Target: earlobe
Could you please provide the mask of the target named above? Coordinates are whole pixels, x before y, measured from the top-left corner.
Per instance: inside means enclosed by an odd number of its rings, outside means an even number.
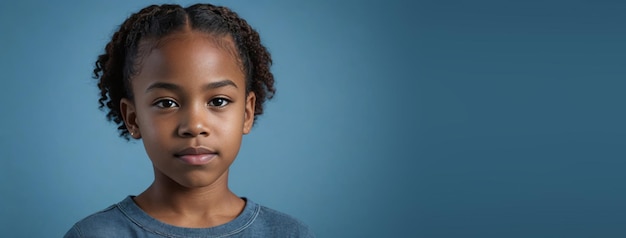
[[[130,100],[126,98],[122,98],[120,102],[120,111],[124,121],[126,127],[130,134],[134,139],[138,139],[141,138],[141,135],[137,121],[137,115],[135,107],[133,102]]]
[[[256,96],[254,92],[249,92],[247,96],[246,101],[244,119],[243,134],[248,134],[250,131],[254,123],[254,117],[256,101]]]

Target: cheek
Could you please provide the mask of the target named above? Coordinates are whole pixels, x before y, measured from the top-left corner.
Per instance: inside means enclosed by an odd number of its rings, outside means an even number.
[[[143,137],[151,137],[158,136],[165,133],[170,133],[173,127],[177,126],[177,121],[174,116],[161,115],[148,111],[144,111],[138,115],[138,123]]]
[[[218,134],[222,137],[227,137],[231,140],[235,139],[240,140],[243,135],[244,117],[244,108],[240,106],[236,108],[232,108],[233,110],[226,113],[221,114],[217,114],[211,117],[214,119],[212,124],[216,134]]]
[[[225,133],[230,136],[234,136],[242,133],[235,133],[237,132],[241,132],[241,131],[243,127],[243,115],[239,115],[235,113],[231,113],[227,115],[221,115],[213,118],[215,118],[215,119],[214,123],[211,123],[216,130]]]

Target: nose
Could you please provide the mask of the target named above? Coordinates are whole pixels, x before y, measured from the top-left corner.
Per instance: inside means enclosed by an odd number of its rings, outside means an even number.
[[[178,129],[178,135],[182,137],[187,137],[208,136],[210,133],[208,125],[208,118],[209,114],[206,108],[198,106],[193,106],[186,109],[182,111],[181,120]]]

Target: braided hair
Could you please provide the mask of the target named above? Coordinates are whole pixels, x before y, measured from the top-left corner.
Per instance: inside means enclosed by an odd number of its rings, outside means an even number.
[[[156,42],[166,36],[187,28],[216,36],[229,36],[233,39],[240,63],[246,79],[246,93],[254,92],[256,96],[255,109],[254,114],[255,118],[263,113],[263,104],[267,99],[271,99],[275,92],[273,74],[269,71],[272,63],[270,54],[261,43],[259,35],[248,23],[234,12],[227,8],[208,4],[197,4],[184,8],[179,5],[165,4],[147,6],[124,21],[105,48],[105,53],[100,55],[95,63],[93,78],[98,80],[98,86],[100,90],[99,109],[107,108],[107,120],[112,121],[118,126],[119,135],[128,140],[129,132],[123,121],[120,105],[121,98],[133,98],[131,87],[131,79],[140,71],[141,61],[149,51],[149,45],[154,46]]]

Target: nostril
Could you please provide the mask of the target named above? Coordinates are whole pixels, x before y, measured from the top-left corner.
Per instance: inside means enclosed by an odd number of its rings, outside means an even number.
[[[189,132],[184,132],[183,131],[182,136],[187,137],[192,137],[193,135]]]
[[[209,133],[208,131],[203,129],[201,130],[195,130],[185,129],[181,129],[178,134],[182,137],[190,137],[203,136],[205,137],[209,135]]]
[[[182,137],[194,137],[201,136],[206,137],[210,135],[210,131],[205,121],[202,120],[202,118],[195,114],[189,116],[184,123],[181,123],[178,128],[178,135]]]

